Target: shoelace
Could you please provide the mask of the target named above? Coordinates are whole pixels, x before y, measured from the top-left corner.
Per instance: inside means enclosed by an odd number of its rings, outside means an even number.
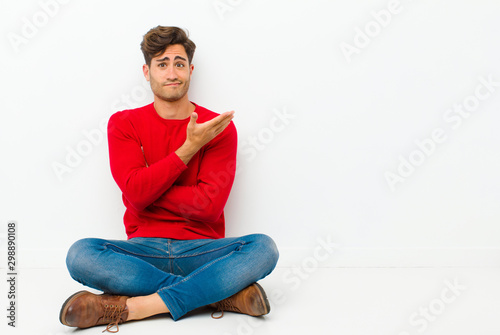
[[[105,320],[109,320],[110,322],[107,326],[105,330],[102,331],[103,333],[107,331],[113,333],[117,333],[119,330],[118,324],[122,321],[121,317],[123,312],[125,308],[125,306],[112,305],[105,305],[105,307],[103,319]],[[114,327],[116,327],[116,330],[113,330]]]
[[[224,313],[224,311],[234,311],[239,312],[239,309],[232,304],[231,299],[226,299],[217,303],[217,307],[216,311],[212,312],[211,317],[214,319],[219,319],[223,317]],[[214,316],[215,313],[217,313],[219,312],[222,314],[219,316]]]

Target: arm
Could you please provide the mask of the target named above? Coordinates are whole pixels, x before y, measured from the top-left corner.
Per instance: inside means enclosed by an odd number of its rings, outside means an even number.
[[[196,185],[186,186],[174,185],[165,192],[158,200],[153,203],[153,206],[160,207],[187,219],[192,219],[207,222],[215,222],[220,218],[228,198],[234,179],[236,167],[237,135],[235,125],[231,123],[224,131],[206,146],[203,152],[203,157],[201,161]]]
[[[126,112],[122,112],[112,115],[108,124],[108,137],[110,164],[112,174],[123,194],[132,207],[139,211],[144,209],[156,200],[167,190],[171,187],[174,182],[187,167],[179,157],[174,153],[172,153],[161,160],[147,167],[141,147],[140,139],[127,116]]]
[[[111,172],[123,194],[132,207],[139,211],[143,210],[155,201],[172,186],[181,173],[187,169],[187,164],[197,151],[223,131],[233,118],[234,111],[222,114],[204,123],[196,124],[197,114],[194,112],[187,127],[187,138],[183,145],[177,150],[154,164],[147,166],[141,147],[140,140],[133,126],[127,116],[126,112],[113,114],[108,123],[108,137]]]

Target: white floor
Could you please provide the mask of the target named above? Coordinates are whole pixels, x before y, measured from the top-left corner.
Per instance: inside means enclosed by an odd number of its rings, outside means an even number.
[[[422,334],[457,335],[496,335],[500,333],[500,268],[323,268],[303,270],[278,267],[270,276],[261,282],[271,301],[271,313],[265,317],[257,318],[231,313],[218,320],[212,319],[208,310],[198,310],[176,322],[167,315],[121,325],[119,334],[207,334],[227,335],[282,334],[407,335]],[[65,269],[26,269],[19,271],[17,328],[8,327],[6,316],[1,317],[0,334],[25,334],[50,335],[73,334],[83,335],[100,334],[105,327],[78,330],[60,325],[58,318],[60,306],[69,295],[83,287],[71,280]],[[6,306],[7,297],[4,286],[0,305]]]

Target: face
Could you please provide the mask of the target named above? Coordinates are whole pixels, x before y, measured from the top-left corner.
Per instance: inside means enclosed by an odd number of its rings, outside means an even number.
[[[176,101],[184,97],[188,92],[191,76],[194,66],[189,64],[187,55],[183,46],[178,44],[168,46],[164,53],[152,59],[150,66],[146,65],[143,66],[143,71],[146,78],[150,82],[152,90],[156,98],[170,102]]]

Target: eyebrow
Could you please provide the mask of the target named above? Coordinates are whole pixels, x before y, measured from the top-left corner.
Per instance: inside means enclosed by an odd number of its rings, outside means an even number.
[[[167,56],[161,59],[155,61],[159,62],[162,62],[168,60],[169,60],[171,59]],[[180,56],[175,56],[174,60],[180,59],[184,61],[188,61],[186,59]]]

